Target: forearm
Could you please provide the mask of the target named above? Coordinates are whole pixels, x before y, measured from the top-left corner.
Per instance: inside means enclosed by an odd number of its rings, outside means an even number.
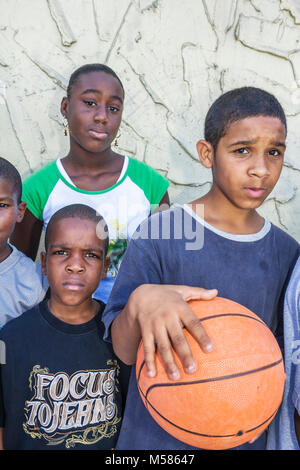
[[[135,290],[131,295],[127,303],[122,311],[118,315],[113,322],[111,328],[111,333],[113,348],[115,353],[125,364],[130,365],[134,364],[136,360],[137,351],[141,338],[141,330],[137,318],[137,314],[135,302],[136,292]]]

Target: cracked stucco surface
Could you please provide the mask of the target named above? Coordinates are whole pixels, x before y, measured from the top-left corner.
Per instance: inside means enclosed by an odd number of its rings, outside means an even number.
[[[60,102],[65,93],[68,77],[73,70],[84,63],[101,62],[108,64],[119,74],[126,91],[125,107],[119,142],[119,150],[146,162],[168,177],[171,182],[170,194],[172,201],[182,203],[203,195],[210,188],[211,174],[198,163],[195,144],[203,135],[203,121],[209,106],[222,93],[237,86],[252,85],[260,87],[276,95],[284,107],[288,120],[288,144],[284,168],[279,182],[260,212],[300,241],[300,17],[300,0],[47,0],[0,0],[0,154],[16,165],[24,178],[50,160],[64,155],[67,149],[67,140],[63,135]]]

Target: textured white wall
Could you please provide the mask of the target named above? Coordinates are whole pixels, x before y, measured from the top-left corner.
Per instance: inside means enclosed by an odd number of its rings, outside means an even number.
[[[251,85],[260,87],[276,95],[283,106],[288,118],[288,145],[284,168],[279,183],[261,209],[262,214],[300,240],[300,113],[300,0],[17,0],[0,0],[0,155],[15,163],[24,178],[48,161],[66,154],[67,140],[63,135],[59,106],[70,73],[83,63],[100,62],[108,64],[119,74],[126,91],[126,97],[120,141],[120,150],[148,163],[167,176],[171,182],[170,194],[173,202],[186,202],[203,194],[210,186],[210,171],[204,169],[198,162],[195,145],[196,141],[203,137],[203,121],[209,106],[221,93],[240,86]]]

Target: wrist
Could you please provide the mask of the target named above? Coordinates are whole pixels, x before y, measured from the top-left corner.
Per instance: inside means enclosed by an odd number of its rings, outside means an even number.
[[[131,294],[129,298],[127,303],[127,307],[128,311],[127,312],[129,322],[138,322],[138,315],[143,312],[147,305],[149,305],[149,297],[148,292],[151,285],[147,284],[142,284],[135,289]]]

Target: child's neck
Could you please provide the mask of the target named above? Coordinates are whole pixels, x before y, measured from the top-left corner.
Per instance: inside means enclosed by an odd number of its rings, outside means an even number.
[[[73,182],[79,189],[93,191],[100,191],[108,189],[116,183],[121,173],[124,162],[124,157],[121,155],[114,152],[110,149],[99,154],[93,154],[78,150],[73,152],[71,149],[68,155],[61,160],[61,161],[66,172]]]
[[[207,223],[222,231],[233,234],[251,234],[259,232],[262,228],[264,224],[264,218],[259,215],[255,209],[243,209],[233,206],[228,200],[228,203],[220,203],[219,199],[215,197],[214,193],[211,191],[204,196],[188,204],[197,215],[204,218]]]
[[[10,254],[11,254],[12,250],[12,249],[8,243],[7,243],[2,247],[0,244],[0,263],[7,259]]]
[[[60,300],[55,298],[54,296],[50,296],[48,303],[48,307],[50,311],[55,317],[64,322],[70,324],[76,325],[86,323],[95,317],[99,309],[99,303],[95,300],[91,298],[86,300],[81,304],[76,306],[63,304]]]
[[[101,169],[105,170],[106,168],[110,168],[118,163],[118,160],[123,160],[123,156],[118,154],[114,152],[109,148],[102,152],[98,153],[90,153],[79,147],[74,145],[71,145],[69,153],[62,159],[63,163],[75,171],[80,172],[84,171],[85,169],[90,172],[94,171],[97,172]]]

